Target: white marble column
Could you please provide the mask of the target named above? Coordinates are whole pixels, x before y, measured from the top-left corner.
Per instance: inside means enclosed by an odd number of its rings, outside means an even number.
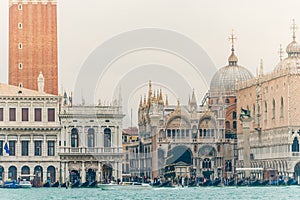
[[[81,175],[81,181],[82,183],[86,182],[86,175],[85,164],[86,163],[82,162],[82,166]]]
[[[112,175],[116,181],[117,178],[117,170],[118,170],[117,166],[117,162],[113,162],[112,165],[113,169],[112,171]]]
[[[96,179],[98,182],[101,181],[101,174],[102,168],[101,170],[102,167],[100,162],[98,162],[98,168],[96,174],[97,178],[96,176]]]
[[[65,162],[64,176],[65,181],[70,181],[69,178],[69,167],[67,162]]]
[[[122,162],[118,162],[117,165],[118,163],[118,169],[117,178],[121,180],[122,182]]]

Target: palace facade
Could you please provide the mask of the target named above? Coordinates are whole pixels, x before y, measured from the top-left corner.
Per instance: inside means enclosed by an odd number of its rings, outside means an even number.
[[[256,77],[244,82],[238,83],[238,116],[240,113],[240,107],[251,111],[251,116],[253,119],[250,123],[250,130],[249,137],[245,137],[242,126],[238,125],[238,138],[239,158],[238,167],[244,167],[261,168],[278,170],[279,175],[291,177],[299,179],[300,175],[300,154],[299,150],[300,122],[298,115],[300,107],[299,101],[300,97],[299,93],[300,79],[300,46],[296,39],[296,25],[293,23],[293,37],[291,42],[286,48],[287,58],[282,58],[283,52],[281,54],[279,62],[272,72],[265,74],[263,72],[263,65],[261,64],[259,72]],[[251,145],[245,149],[245,142]],[[247,162],[251,166],[245,166]]]
[[[59,152],[59,137],[61,128],[58,116],[59,112],[59,97],[54,95],[48,94],[43,92],[43,77],[41,73],[39,76],[39,91],[35,91],[6,84],[0,84],[0,158],[0,173],[3,180],[11,179],[13,180],[24,179],[33,180],[33,184],[37,186],[46,181],[54,182],[59,180],[60,165]],[[5,144],[9,146],[9,155],[4,148]]]
[[[78,181],[85,182],[117,180],[117,179],[122,180],[122,161],[123,157],[122,136],[122,122],[124,115],[122,111],[121,101],[115,101],[114,105],[109,106],[99,105],[95,106],[79,105],[75,106],[67,103],[68,99],[65,93],[64,105],[61,107],[61,111],[59,114],[62,130],[60,136],[60,149],[59,153],[60,159],[60,168],[62,171],[62,183],[69,179],[71,182]]]

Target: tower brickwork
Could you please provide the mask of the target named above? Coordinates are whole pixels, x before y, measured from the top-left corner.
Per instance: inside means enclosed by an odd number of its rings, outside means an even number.
[[[57,95],[58,93],[58,60],[57,37],[57,5],[56,0],[10,0],[9,5],[9,84],[35,90],[38,90],[37,79],[41,71],[44,77],[44,91],[47,93]]]

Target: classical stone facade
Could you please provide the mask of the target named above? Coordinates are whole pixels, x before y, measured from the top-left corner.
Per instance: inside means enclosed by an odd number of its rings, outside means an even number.
[[[58,95],[58,60],[57,37],[57,9],[56,0],[10,0],[9,9],[9,84],[34,90],[38,90],[36,79],[41,71],[43,73],[45,80],[45,92],[51,94]]]
[[[62,128],[60,140],[60,151],[59,153],[61,164],[60,164],[62,183],[69,179],[71,182],[78,181],[84,182],[103,181],[122,179],[122,159],[123,155],[122,142],[122,120],[124,116],[121,105],[115,102],[113,106],[105,106],[101,105],[93,106],[79,105],[77,106],[64,104],[68,100],[65,100],[60,112],[59,116]]]
[[[273,71],[267,74],[263,74],[263,67],[262,62],[259,72],[255,78],[238,84],[238,116],[240,113],[240,108],[251,110],[251,116],[254,118],[250,124],[250,136],[249,134],[250,151],[246,153],[251,155],[245,157],[245,144],[242,128],[239,124],[238,129],[239,167],[245,167],[245,162],[249,162],[252,168],[258,167],[266,169],[270,168],[276,170],[281,175],[297,178],[300,176],[300,160],[299,145],[300,121],[298,117],[300,106],[299,102],[300,96],[299,92],[300,78],[300,46],[296,41],[295,30],[294,32],[293,39],[286,49],[287,57],[283,59],[281,57],[280,61]]]
[[[38,186],[47,181],[54,182],[59,180],[59,158],[58,137],[60,133],[60,126],[58,117],[59,109],[59,97],[41,92],[26,89],[0,83],[0,88],[0,168],[2,180],[24,178],[33,181],[33,185]],[[3,148],[6,143],[9,147],[10,154],[7,154]]]

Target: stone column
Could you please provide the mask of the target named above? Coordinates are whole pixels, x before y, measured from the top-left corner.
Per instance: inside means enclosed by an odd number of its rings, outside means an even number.
[[[64,163],[62,162],[60,162],[60,168],[59,175],[59,179],[60,183],[64,183],[65,182],[64,171],[65,171],[64,168]]]
[[[101,164],[102,163],[98,162],[98,168],[96,172],[96,181],[100,182],[101,180],[101,170],[102,172],[101,168]]]
[[[118,162],[119,176],[118,177],[122,182],[122,161]]]
[[[117,166],[117,162],[113,162],[112,165],[113,166],[112,175],[116,181],[117,178],[117,169],[118,171]]]
[[[65,162],[64,176],[65,178],[64,177],[65,181],[70,181],[69,178],[69,169],[68,162]]]
[[[16,153],[15,151],[16,155],[17,156],[21,156],[21,146],[20,135],[17,136],[16,149]]]
[[[42,155],[43,156],[47,156],[47,144],[46,135],[43,135],[42,148],[41,156]]]
[[[70,135],[71,129],[70,128],[66,128],[65,133],[65,138],[64,138],[66,142],[66,147],[70,147],[71,146],[70,143],[70,139],[71,141]]]
[[[250,133],[250,128],[251,122],[253,119],[254,118],[250,117],[245,119],[244,118],[240,118],[240,119],[242,122],[243,142],[244,141],[243,150],[243,154],[244,166],[242,167],[246,168],[250,168],[251,167],[250,160],[250,143],[249,139]],[[245,175],[246,177],[250,177],[250,170],[245,170]]]
[[[82,162],[82,168],[81,173],[82,171],[81,177],[81,181],[82,183],[86,182],[86,175],[85,164],[86,163]]]

